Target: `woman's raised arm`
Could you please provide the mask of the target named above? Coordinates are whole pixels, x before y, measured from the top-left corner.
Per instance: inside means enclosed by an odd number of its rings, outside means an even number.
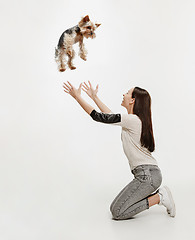
[[[93,119],[93,120],[104,123],[122,126],[122,127],[126,127],[126,126],[129,121],[129,116],[130,115],[126,114],[121,115],[120,113],[116,114],[110,113],[109,114],[105,113],[100,113],[98,112],[89,104],[81,97],[81,92],[82,82],[77,90],[71,83],[67,81],[68,83],[69,84],[64,83],[64,90],[65,92],[70,94],[81,106]]]
[[[96,104],[103,113],[112,113],[112,111],[100,100],[98,96],[95,96],[93,99]]]
[[[91,113],[94,109],[94,107],[93,107],[84,100],[81,96],[81,92],[82,82],[80,85],[78,89],[77,89],[68,81],[67,80],[68,84],[64,83],[64,90],[65,92],[70,94],[81,106],[90,116]]]
[[[94,107],[93,107],[84,100],[81,96],[77,96],[76,99],[76,100],[86,112],[90,115],[93,110],[95,110]]]
[[[101,101],[97,95],[98,90],[98,86],[97,84],[95,91],[93,88],[90,81],[88,81],[89,83],[89,87],[84,81],[85,86],[84,84],[82,90],[86,92],[89,97],[94,101],[100,110],[104,113],[112,113],[112,111]],[[84,88],[86,89],[83,89]]]

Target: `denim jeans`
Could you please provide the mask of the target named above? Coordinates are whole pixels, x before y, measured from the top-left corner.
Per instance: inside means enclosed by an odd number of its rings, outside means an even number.
[[[117,220],[121,220],[128,219],[137,214],[147,209],[149,209],[149,206],[148,197],[153,195],[157,192],[156,190],[159,188],[162,182],[162,176],[160,168],[156,165],[151,165],[147,164],[147,165],[143,164],[145,165],[140,165],[135,168],[131,171],[134,176],[134,179],[127,185],[126,185],[116,197],[113,201],[110,207],[110,210],[114,219]],[[156,192],[154,193],[153,193],[155,190]]]

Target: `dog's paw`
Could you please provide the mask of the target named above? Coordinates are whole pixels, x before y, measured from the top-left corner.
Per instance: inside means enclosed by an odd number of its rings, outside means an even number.
[[[70,69],[73,70],[77,68],[75,66],[71,66]]]
[[[67,69],[63,68],[60,68],[59,71],[61,72],[63,72]]]
[[[83,56],[81,56],[81,60],[82,58],[85,62],[87,59],[87,58]]]

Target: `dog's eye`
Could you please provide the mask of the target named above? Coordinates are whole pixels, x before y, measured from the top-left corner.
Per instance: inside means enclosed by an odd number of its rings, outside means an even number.
[[[91,26],[88,26],[87,29],[91,29]]]

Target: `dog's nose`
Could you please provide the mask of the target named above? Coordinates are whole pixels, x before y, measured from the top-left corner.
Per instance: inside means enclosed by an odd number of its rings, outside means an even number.
[[[93,35],[93,32],[91,32],[91,35]]]

